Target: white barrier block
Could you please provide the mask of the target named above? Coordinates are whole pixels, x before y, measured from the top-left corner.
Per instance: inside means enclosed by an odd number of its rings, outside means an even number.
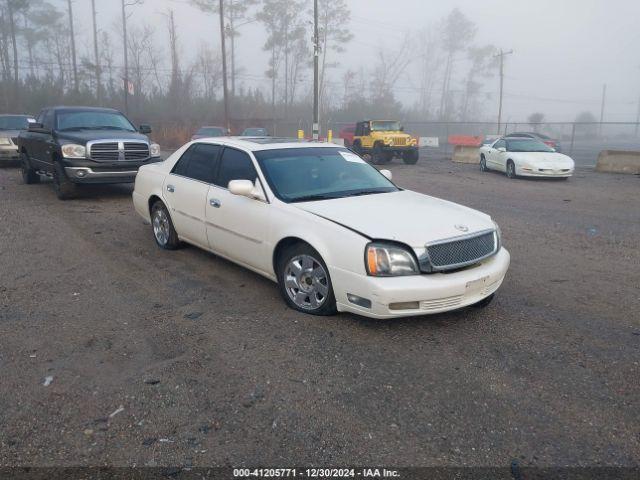
[[[435,148],[439,147],[439,138],[437,137],[420,137],[419,140],[419,146],[422,147],[435,147]]]
[[[342,146],[344,146],[344,139],[342,138],[333,137],[332,142],[333,143]]]

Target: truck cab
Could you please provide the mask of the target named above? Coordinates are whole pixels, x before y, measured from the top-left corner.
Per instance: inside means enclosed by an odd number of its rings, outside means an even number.
[[[357,153],[366,157],[370,158],[372,163],[377,165],[388,163],[395,157],[401,157],[405,164],[415,164],[419,157],[418,144],[417,139],[406,133],[398,121],[390,120],[367,120],[356,123],[352,149]]]
[[[161,160],[159,145],[151,142],[147,136],[152,131],[148,125],[140,125],[137,129],[124,114],[114,109],[87,107],[53,107],[42,110],[34,123],[30,123],[27,130],[20,133],[18,141],[23,180],[27,184],[39,183],[41,174],[52,177],[57,196],[62,200],[74,197],[80,184],[133,183],[140,166]]]

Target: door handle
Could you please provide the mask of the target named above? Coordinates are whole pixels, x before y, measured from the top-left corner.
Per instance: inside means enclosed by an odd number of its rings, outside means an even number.
[[[175,191],[175,187],[172,185],[167,185],[167,191],[173,193]]]
[[[210,199],[209,202],[212,207],[216,208],[220,208],[221,204],[221,202],[217,199]]]

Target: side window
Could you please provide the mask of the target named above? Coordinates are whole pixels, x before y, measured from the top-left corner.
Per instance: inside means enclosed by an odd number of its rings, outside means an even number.
[[[47,111],[46,110],[42,110],[39,114],[36,120],[36,123],[38,123],[42,124],[44,121],[44,117]]]
[[[258,176],[251,159],[248,154],[244,152],[230,148],[225,148],[222,155],[220,166],[217,178],[214,183],[220,187],[227,188],[230,181],[244,179],[254,182]]]
[[[177,161],[172,170],[171,173],[182,176],[186,176],[187,169],[190,158],[194,151],[198,148],[199,144],[193,145],[183,153],[179,160]]]
[[[356,126],[355,135],[358,136],[362,136],[362,123],[357,123]]]
[[[206,144],[199,144],[190,157],[185,176],[197,180],[207,183],[213,183],[215,173],[217,169],[219,158],[219,154],[222,147],[218,145]]]
[[[55,114],[54,110],[48,110],[45,115],[44,118],[43,124],[45,128],[52,129],[52,131],[55,127],[54,122]]]
[[[500,148],[505,148],[506,146],[506,142],[503,140],[499,140],[499,141],[495,143],[493,148],[497,149]]]

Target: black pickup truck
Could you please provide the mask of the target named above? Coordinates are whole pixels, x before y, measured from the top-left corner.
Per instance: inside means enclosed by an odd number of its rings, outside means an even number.
[[[146,135],[152,132],[148,125],[141,125],[138,130],[119,110],[89,107],[54,107],[44,109],[39,115],[35,123],[30,123],[27,130],[20,133],[18,140],[23,180],[27,184],[39,183],[41,174],[52,177],[57,197],[64,200],[74,197],[80,184],[133,183],[139,167],[160,160],[160,146],[151,142]]]

